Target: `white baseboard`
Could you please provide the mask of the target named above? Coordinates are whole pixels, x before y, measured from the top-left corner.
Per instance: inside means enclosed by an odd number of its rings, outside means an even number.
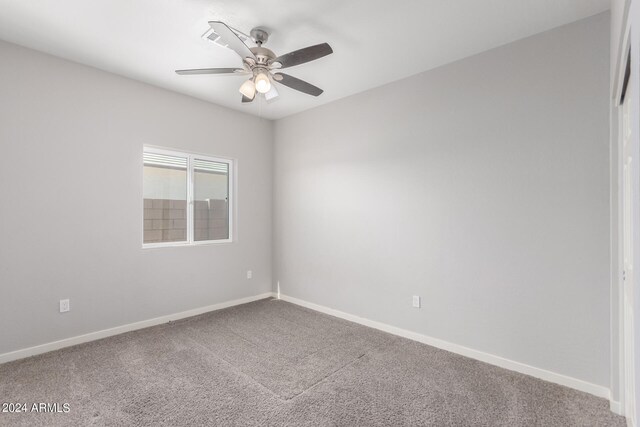
[[[608,388],[581,380],[528,365],[501,357],[421,334],[350,314],[285,295],[279,295],[282,300],[314,310],[386,332],[416,341],[490,364],[578,390],[609,400],[611,392]],[[612,408],[615,402],[611,402]]]
[[[610,399],[610,392],[608,388],[556,373],[514,361],[435,338],[343,312],[285,295],[279,295],[282,300],[314,310],[419,342],[507,369],[565,386],[603,398]],[[273,291],[262,294],[211,305],[103,330],[6,353],[0,355],[0,364],[52,351],[71,346],[96,340],[197,315],[270,297],[278,297]],[[610,401],[610,407],[612,412],[620,414],[622,410],[620,402]]]
[[[104,338],[173,321],[194,316],[208,312],[255,301],[273,296],[273,292],[269,292],[257,295],[211,305],[141,321],[85,334],[48,343],[2,354],[0,354],[0,364],[52,351],[71,346]]]

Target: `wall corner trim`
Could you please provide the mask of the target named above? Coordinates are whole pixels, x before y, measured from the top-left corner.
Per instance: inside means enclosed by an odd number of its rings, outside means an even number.
[[[60,349],[124,333],[170,322],[206,313],[263,299],[273,297],[274,292],[268,292],[257,295],[224,302],[167,315],[115,327],[85,334],[39,345],[2,354],[0,354],[0,364],[41,354]]]
[[[346,320],[429,345],[441,349],[500,367],[581,391],[609,400],[611,411],[615,408],[620,410],[619,402],[610,401],[610,390],[606,387],[584,381],[579,379],[556,373],[497,356],[432,337],[354,315],[285,295],[281,295],[282,300],[307,308]]]
[[[611,400],[610,401],[610,411],[618,415],[624,416],[623,409],[621,403],[622,402]]]

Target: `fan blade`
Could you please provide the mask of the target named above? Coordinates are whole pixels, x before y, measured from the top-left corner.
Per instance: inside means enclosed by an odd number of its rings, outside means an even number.
[[[278,57],[273,62],[277,62],[281,64],[282,69],[309,62],[333,53],[332,48],[326,43],[320,44],[297,50]]]
[[[209,24],[211,27],[220,37],[228,47],[236,52],[242,59],[249,58],[256,59],[254,54],[251,51],[233,31],[225,23],[218,21],[210,21]]]
[[[248,103],[252,102],[255,98],[255,95],[253,98],[249,98],[244,95],[242,95],[242,103]]]
[[[276,77],[276,81],[282,84],[291,88],[313,96],[318,96],[323,93],[323,90],[311,84],[299,79],[286,74],[278,73],[274,75],[283,77],[279,81]]]
[[[248,72],[241,68],[206,68],[202,69],[196,69],[176,70],[175,72],[180,75],[187,75],[210,74],[234,74],[241,75],[248,74]]]

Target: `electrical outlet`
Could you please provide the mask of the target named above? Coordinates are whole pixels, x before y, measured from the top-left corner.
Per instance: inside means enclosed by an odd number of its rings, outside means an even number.
[[[247,279],[252,279],[252,270],[248,270],[247,273]]]
[[[413,296],[412,300],[412,304],[414,308],[420,308],[421,306],[421,300],[420,296]]]
[[[59,303],[59,307],[60,313],[62,313],[70,311],[70,303],[69,299],[61,299]]]

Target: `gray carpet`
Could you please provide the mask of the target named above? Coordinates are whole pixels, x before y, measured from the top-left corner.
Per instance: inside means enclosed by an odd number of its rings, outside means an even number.
[[[624,419],[611,413],[606,400],[526,376],[276,300],[263,300],[256,302],[0,365],[0,402],[69,402],[69,413],[0,413],[0,425],[155,426],[160,425],[183,426],[415,426],[625,426]]]

